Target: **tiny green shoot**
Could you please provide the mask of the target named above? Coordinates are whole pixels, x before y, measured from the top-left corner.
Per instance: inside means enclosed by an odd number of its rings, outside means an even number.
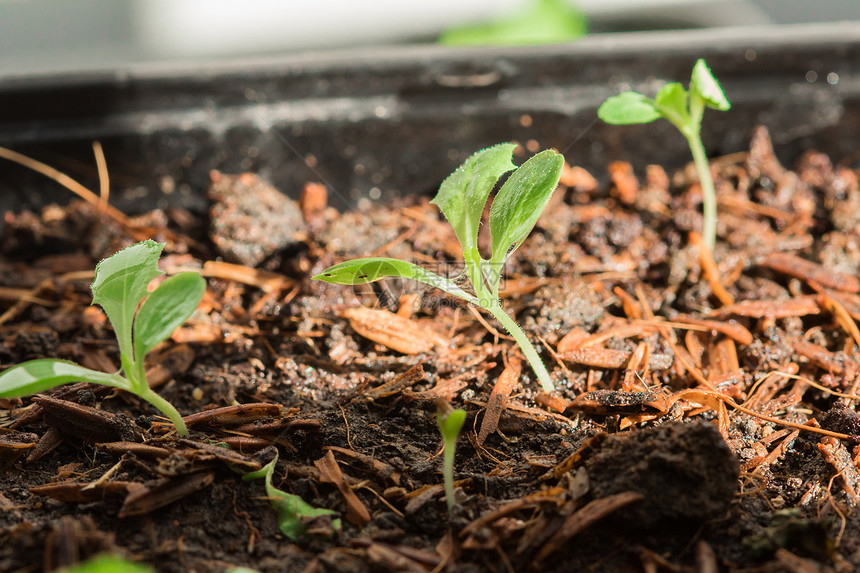
[[[0,398],[13,398],[35,394],[69,382],[86,381],[122,389],[144,399],[163,413],[175,426],[180,436],[187,436],[188,429],[176,408],[150,388],[145,375],[144,362],[146,355],[188,319],[197,307],[205,290],[206,282],[199,273],[191,271],[179,273],[165,280],[152,293],[147,290],[150,281],[161,274],[157,264],[164,245],[148,240],[128,247],[101,261],[96,267],[92,285],[93,303],[101,306],[112,325],[119,345],[121,368],[117,373],[107,373],[86,368],[71,361],[48,358],[29,361],[10,368],[0,374]]]
[[[279,490],[272,485],[272,478],[278,458],[277,452],[275,456],[269,463],[259,470],[242,475],[242,479],[248,481],[261,478],[265,478],[265,491],[273,507],[276,511],[281,532],[289,538],[295,540],[307,530],[306,522],[316,517],[335,514],[334,510],[313,507],[298,496]],[[341,522],[338,518],[332,520],[332,528],[338,531],[341,527]]]
[[[446,500],[449,514],[456,504],[453,473],[454,467],[456,442],[466,419],[466,412],[461,409],[453,409],[448,402],[443,399],[437,403],[437,424],[443,440],[443,472]]]
[[[503,143],[475,153],[443,182],[432,203],[438,206],[453,228],[461,246],[465,265],[465,275],[475,294],[466,291],[452,281],[412,263],[390,258],[373,257],[351,260],[333,266],[311,278],[331,283],[349,285],[363,284],[389,277],[397,277],[419,281],[458,297],[487,311],[513,336],[535,373],[544,391],[553,392],[554,386],[550,376],[537,351],[515,320],[505,312],[499,299],[499,290],[504,264],[530,233],[559,181],[564,161],[562,156],[553,150],[547,150],[535,155],[517,168],[511,161],[515,144]],[[482,214],[491,192],[499,177],[513,171],[496,194],[490,208],[489,221],[492,250],[490,259],[484,259],[478,250],[478,234]]]
[[[688,142],[699,178],[703,194],[703,238],[709,249],[714,250],[716,238],[717,206],[714,185],[701,137],[701,122],[706,107],[722,111],[730,109],[731,105],[718,81],[711,72],[703,59],[699,59],[693,68],[689,91],[679,83],[667,83],[653,99],[636,92],[628,91],[609,98],[599,107],[598,116],[605,122],[617,125],[649,123],[661,117],[666,119],[679,130]]]

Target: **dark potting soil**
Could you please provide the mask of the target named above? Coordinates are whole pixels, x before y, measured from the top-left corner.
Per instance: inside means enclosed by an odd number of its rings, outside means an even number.
[[[298,204],[277,194],[254,175],[213,175],[212,210],[205,216],[172,209],[124,219],[83,202],[6,216],[0,244],[0,366],[40,357],[61,357],[108,372],[119,366],[117,344],[88,291],[96,261],[146,236],[166,243],[163,270],[198,269],[208,280],[207,293],[193,317],[148,362],[149,382],[186,415],[192,436],[180,440],[150,406],[123,393],[82,383],[60,387],[43,398],[0,401],[0,571],[55,570],[107,550],[165,571],[221,571],[236,565],[264,571],[852,571],[860,567],[857,385],[860,306],[860,188],[857,172],[810,150],[791,172],[776,161],[766,130],[758,129],[749,152],[714,160],[720,211],[717,248],[710,254],[694,231],[701,228],[701,190],[689,168],[670,175],[656,165],[637,175],[626,164],[609,165],[606,186],[576,167],[567,169],[550,205],[506,269],[503,300],[541,350],[558,391],[544,396],[517,348],[492,320],[436,291],[396,281],[351,288],[310,281],[309,276],[343,259],[373,255],[408,259],[453,277],[459,273],[456,236],[425,197],[340,214],[325,206],[325,188],[310,183]],[[336,515],[306,521],[307,533],[292,541],[282,533],[261,481],[240,478],[271,460],[278,451],[274,485]],[[457,506],[449,514],[441,483],[441,442],[435,418],[437,400],[447,400],[469,414],[456,451]]]

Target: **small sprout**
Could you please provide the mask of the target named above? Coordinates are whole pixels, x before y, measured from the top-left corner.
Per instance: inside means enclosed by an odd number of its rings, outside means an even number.
[[[149,402],[171,420],[181,437],[189,433],[180,414],[171,404],[152,390],[146,379],[144,364],[145,356],[188,319],[198,305],[205,290],[205,280],[196,272],[183,272],[166,279],[152,293],[146,289],[150,281],[161,274],[157,264],[164,245],[148,240],[124,249],[102,261],[96,267],[92,285],[93,303],[101,305],[113,327],[119,344],[121,368],[117,373],[107,373],[89,369],[70,361],[48,358],[29,361],[13,367],[0,374],[0,398],[12,398],[35,394],[66,383],[84,380],[93,383],[120,388]]]
[[[456,443],[466,418],[466,412],[461,409],[453,409],[447,401],[440,399],[437,403],[437,422],[443,441],[443,471],[446,500],[449,514],[456,504],[453,475]]]
[[[702,188],[704,219],[703,237],[708,248],[713,250],[715,245],[717,212],[714,186],[701,137],[701,121],[706,107],[722,111],[728,110],[731,106],[720,84],[712,74],[703,59],[699,59],[693,69],[689,91],[679,83],[670,83],[664,86],[653,100],[636,92],[628,91],[609,98],[599,107],[598,116],[605,122],[617,125],[648,123],[662,117],[674,125],[685,137],[691,150]]]
[[[504,264],[530,233],[547,203],[559,180],[564,161],[561,155],[550,149],[537,154],[517,168],[511,161],[515,144],[505,143],[475,153],[443,182],[432,203],[438,206],[453,227],[463,252],[466,277],[474,290],[474,295],[462,289],[452,281],[412,263],[390,258],[364,258],[347,261],[331,267],[311,278],[337,284],[354,285],[372,282],[388,277],[397,277],[419,281],[463,299],[484,309],[499,321],[517,342],[546,392],[553,392],[554,388],[551,378],[537,351],[519,325],[504,310],[499,299],[499,288]],[[496,195],[490,208],[489,221],[492,248],[491,259],[483,259],[478,250],[478,233],[482,214],[491,192],[499,178],[508,171],[513,171]]]
[[[321,516],[334,515],[335,511],[328,509],[316,508],[308,504],[298,496],[279,490],[272,485],[272,478],[278,458],[277,452],[272,461],[259,470],[242,475],[242,479],[248,481],[265,477],[265,491],[278,516],[279,527],[282,533],[292,540],[296,539],[306,531],[308,521]],[[333,529],[338,530],[342,527],[340,518],[332,519],[331,525]]]

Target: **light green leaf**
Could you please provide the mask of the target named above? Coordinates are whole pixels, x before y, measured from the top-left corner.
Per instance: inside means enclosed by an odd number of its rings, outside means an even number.
[[[475,153],[443,181],[437,194],[431,202],[439,207],[452,226],[467,258],[477,250],[477,237],[482,214],[489,195],[500,176],[516,168],[512,161],[512,155],[516,145],[511,143],[503,143]]]
[[[558,183],[564,163],[563,157],[554,150],[547,150],[535,155],[518,168],[508,179],[499,191],[493,201],[489,218],[492,246],[491,262],[497,264],[504,262],[532,230]]]
[[[523,12],[502,20],[454,28],[446,31],[439,38],[440,43],[450,45],[524,45],[558,43],[570,41],[583,36],[587,33],[587,21],[584,13],[578,10],[567,0],[533,0],[531,5]]]
[[[60,569],[58,573],[150,573],[154,571],[151,567],[131,562],[119,556],[106,554],[101,554],[71,568]]]
[[[47,358],[25,362],[0,373],[0,398],[12,398],[31,395],[71,382],[88,381],[119,388],[132,392],[131,384],[124,378],[116,374],[110,374],[89,369],[69,361]]]
[[[437,424],[441,434],[446,444],[456,442],[458,436],[466,419],[466,412],[462,409],[456,409],[452,410],[446,414],[443,409],[437,409]]]
[[[648,123],[661,117],[659,111],[655,108],[654,101],[636,92],[628,91],[609,98],[598,109],[598,117],[607,123],[616,125],[639,124]]]
[[[316,508],[307,503],[298,496],[279,490],[272,485],[272,477],[278,458],[276,454],[274,459],[261,469],[241,476],[243,480],[248,481],[264,477],[266,493],[278,516],[279,525],[282,533],[291,539],[296,539],[306,531],[305,521],[312,518],[327,515],[335,515],[336,511],[320,508]],[[340,519],[333,519],[332,523],[333,529],[341,529]]]
[[[122,250],[102,261],[95,268],[95,278],[91,287],[93,294],[93,303],[102,306],[115,331],[120,347],[121,353],[131,357],[132,351],[131,342],[134,314],[142,299],[147,296],[147,286],[151,280],[162,273],[158,268],[158,260],[164,245],[147,240]]]
[[[146,299],[139,309],[134,322],[134,351],[135,361],[140,362],[157,345],[171,335],[171,333],[188,319],[197,307],[205,291],[206,282],[198,272],[183,272],[164,280]]]
[[[374,257],[351,260],[332,266],[311,279],[337,284],[352,285],[369,283],[386,278],[401,278],[415,280],[457,296],[471,302],[475,302],[475,297],[463,290],[452,281],[412,263],[401,261],[397,259],[380,257]]]
[[[723,111],[730,109],[731,105],[725,94],[723,89],[717,80],[713,75],[703,59],[699,59],[694,66],[691,79],[690,88],[690,92],[698,94],[704,101],[708,107]]]
[[[682,116],[686,116],[688,112],[687,99],[687,92],[681,83],[673,82],[665,85],[656,96],[655,101],[656,108],[664,114],[666,110],[671,110]]]

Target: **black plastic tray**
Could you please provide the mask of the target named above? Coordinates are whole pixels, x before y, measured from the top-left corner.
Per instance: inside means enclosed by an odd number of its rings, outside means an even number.
[[[760,123],[769,126],[782,161],[790,162],[807,147],[827,152],[836,160],[850,160],[860,147],[860,27],[846,23],[806,26],[593,36],[574,44],[534,48],[456,49],[433,46],[370,49],[238,62],[133,68],[96,73],[27,77],[0,77],[0,144],[42,160],[97,188],[91,142],[98,139],[104,146],[113,185],[112,203],[130,213],[154,206],[179,205],[198,211],[204,208],[209,170],[257,172],[294,196],[308,179],[326,182],[334,205],[344,208],[362,196],[385,200],[396,194],[428,193],[467,155],[486,145],[511,140],[562,150],[570,162],[602,173],[609,160],[628,159],[638,167],[655,161],[674,168],[690,160],[683,139],[663,121],[647,126],[613,127],[596,120],[596,107],[608,96],[628,88],[654,93],[664,81],[688,81],[693,61],[704,56],[734,105],[729,113],[708,112],[703,135],[711,156],[747,149],[751,128]],[[20,167],[0,160],[0,208],[8,210],[66,200],[70,193]]]

